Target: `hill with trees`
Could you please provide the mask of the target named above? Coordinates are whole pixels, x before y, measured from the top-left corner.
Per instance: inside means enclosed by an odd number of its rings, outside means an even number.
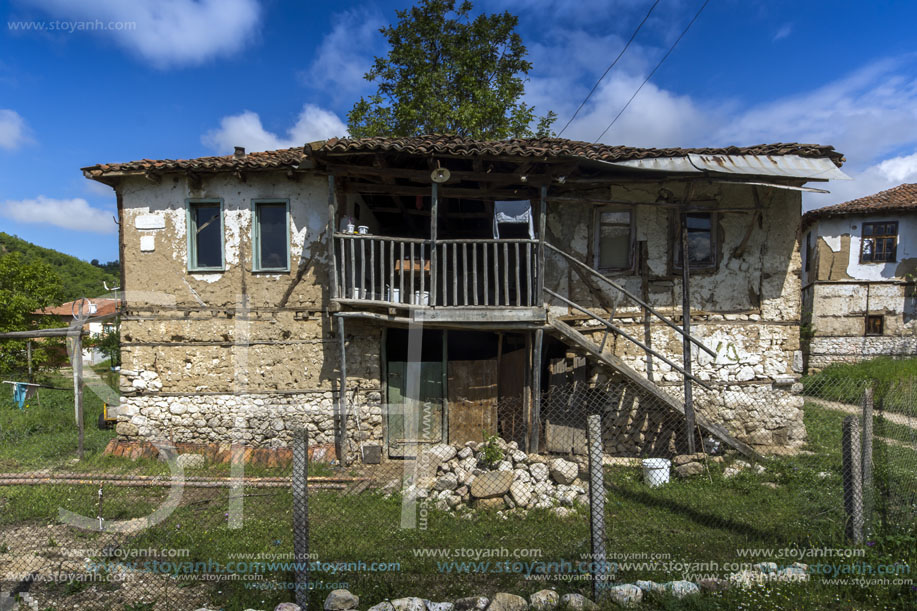
[[[19,253],[21,261],[26,264],[40,262],[49,265],[59,280],[60,286],[59,298],[62,303],[84,297],[96,297],[106,294],[105,283],[110,288],[118,287],[120,283],[120,263],[116,261],[101,263],[97,260],[88,262],[55,250],[41,247],[21,239],[15,236],[0,232],[0,257],[12,253]]]

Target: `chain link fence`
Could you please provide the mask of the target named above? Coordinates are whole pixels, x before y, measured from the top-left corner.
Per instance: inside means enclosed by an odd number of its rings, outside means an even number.
[[[823,591],[839,568],[857,563],[872,568],[913,563],[917,528],[917,386],[909,379],[890,384],[815,374],[788,388],[743,383],[695,390],[696,428],[687,432],[679,385],[663,386],[664,396],[623,380],[593,374],[551,383],[536,414],[531,402],[504,400],[486,407],[499,416],[475,438],[408,445],[403,458],[341,464],[310,450],[302,432],[286,459],[259,463],[250,449],[226,446],[205,452],[179,446],[171,466],[160,458],[174,455],[168,444],[139,457],[107,456],[102,450],[115,433],[101,429],[87,437],[87,458],[75,462],[74,430],[66,421],[73,409],[43,390],[42,406],[19,409],[5,392],[0,399],[0,609],[270,609],[285,601],[319,609],[332,591],[345,589],[360,598],[359,609],[411,595],[438,602],[510,591],[528,598],[542,590],[601,599],[641,598],[648,608],[697,589],[726,609],[747,603],[756,591],[743,586],[764,582]],[[914,601],[910,584],[874,586],[839,585],[853,609],[873,606],[866,593],[884,592],[887,601]],[[405,430],[423,426],[423,410]],[[87,401],[87,414],[102,408]]]

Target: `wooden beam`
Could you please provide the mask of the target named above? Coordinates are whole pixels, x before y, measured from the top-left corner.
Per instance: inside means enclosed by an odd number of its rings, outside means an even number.
[[[23,331],[4,332],[0,334],[0,339],[32,339],[46,337],[65,337],[71,335],[71,329],[68,327],[61,327],[63,328],[42,329]],[[87,335],[86,331],[80,330],[79,335]]]
[[[439,196],[444,197],[472,199],[517,199],[532,198],[532,185],[514,190],[484,189],[449,187],[445,186],[440,188]],[[347,193],[393,195],[424,196],[429,196],[429,187],[398,185],[385,185],[347,181],[342,188]]]
[[[694,436],[695,432],[695,415],[693,399],[691,349],[690,333],[691,325],[691,320],[689,280],[690,274],[689,249],[687,225],[687,212],[683,210],[680,215],[681,221],[680,233],[681,241],[682,287],[682,328],[684,332],[683,337],[683,361],[684,391],[685,401],[684,405],[687,454],[693,454],[695,450]],[[693,194],[695,182],[687,183],[684,199],[682,203],[687,207]],[[711,232],[717,229],[712,227]]]

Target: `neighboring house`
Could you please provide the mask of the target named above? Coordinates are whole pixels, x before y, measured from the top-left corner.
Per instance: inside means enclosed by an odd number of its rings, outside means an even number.
[[[582,451],[582,441],[562,442],[557,421],[581,432],[584,420],[580,404],[550,415],[542,396],[567,378],[586,385],[608,379],[622,387],[607,403],[620,411],[605,426],[634,428],[627,442],[605,450],[635,456],[651,446],[681,452],[694,443],[694,427],[650,431],[653,409],[684,418],[683,376],[660,358],[682,364],[681,312],[691,307],[691,337],[714,355],[694,348],[695,405],[699,427],[742,448],[799,447],[805,438],[800,399],[786,391],[800,373],[800,261],[797,238],[805,182],[840,177],[843,157],[828,146],[789,144],[719,149],[644,149],[551,139],[484,142],[446,135],[408,138],[334,139],[291,149],[185,160],[142,161],[86,167],[83,174],[115,188],[119,213],[125,309],[122,319],[122,402],[118,433],[123,440],[161,438],[194,443],[238,442],[263,447],[284,447],[295,427],[306,426],[313,444],[334,444],[342,457],[353,458],[364,444],[382,445],[388,457],[410,456],[413,443],[479,441],[484,431],[518,441],[526,450]],[[685,223],[689,282],[683,291],[681,226]],[[761,410],[735,399],[755,397]],[[616,329],[603,337],[608,319]]]
[[[802,242],[804,246],[803,297],[804,346],[809,370],[819,370],[834,362],[852,362],[882,356],[917,356],[917,295],[915,291],[915,274],[917,270],[917,184],[903,184],[897,187],[861,198],[807,212],[803,218]]]
[[[62,323],[69,325],[80,312],[80,307],[84,308],[82,314],[88,318],[83,326],[84,331],[91,337],[96,338],[115,329],[117,323],[115,319],[120,304],[119,300],[110,298],[94,298],[65,303],[33,312],[33,314],[58,317]],[[94,365],[108,358],[101,350],[86,347],[82,351],[84,363]]]

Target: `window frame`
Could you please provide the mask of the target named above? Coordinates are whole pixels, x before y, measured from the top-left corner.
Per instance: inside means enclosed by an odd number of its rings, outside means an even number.
[[[867,314],[864,320],[865,324],[864,331],[864,336],[869,337],[880,337],[885,335],[884,330],[884,315]],[[870,319],[877,319],[879,322],[879,333],[870,333]]]
[[[636,210],[636,206],[618,205],[604,205],[595,207],[593,214],[593,268],[597,271],[604,274],[625,274],[635,271],[635,262]],[[601,231],[602,225],[601,216],[602,212],[627,212],[630,218],[627,251],[627,264],[623,267],[600,267],[601,253]],[[614,226],[624,226],[615,224]]]
[[[893,263],[897,262],[897,249],[899,238],[899,223],[896,219],[895,221],[870,221],[861,223],[860,234],[860,243],[859,264],[878,264]],[[894,236],[894,250],[891,259],[875,260],[875,241],[877,237],[884,239],[888,239]],[[869,236],[864,235],[867,226],[873,227],[878,225],[894,225],[895,233],[891,234],[886,233],[880,234],[873,233]],[[872,259],[868,260],[864,260],[864,246],[867,239],[873,240],[873,250]]]
[[[291,267],[290,202],[289,198],[258,198],[251,201],[251,233],[250,237],[252,248],[252,272],[272,273],[289,272]],[[286,262],[284,267],[262,267],[261,262],[260,244],[261,240],[260,231],[260,222],[258,218],[258,208],[259,204],[283,204],[285,208]]]
[[[185,199],[186,207],[187,260],[188,272],[224,272],[226,268],[225,245],[225,215],[224,200],[220,198],[189,198]],[[219,215],[220,227],[220,251],[221,265],[217,267],[197,266],[197,245],[193,235],[192,229],[197,227],[193,222],[192,207],[199,204],[218,204],[220,211]]]
[[[718,213],[714,210],[693,210],[685,214],[692,215],[710,215],[710,238],[712,262],[701,266],[697,265],[690,265],[689,269],[690,273],[710,273],[717,272],[720,260],[718,248]],[[683,266],[677,261],[682,249],[681,240],[681,234],[682,212],[674,212],[672,219],[672,238],[671,242],[673,246],[670,258],[672,274],[683,272]]]

